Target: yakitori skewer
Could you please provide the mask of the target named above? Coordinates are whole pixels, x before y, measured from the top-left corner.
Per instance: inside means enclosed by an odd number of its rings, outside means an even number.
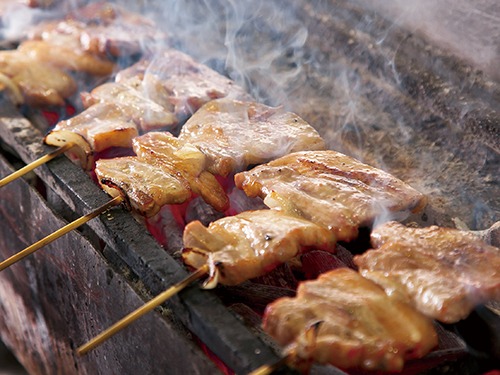
[[[132,139],[142,133],[178,125],[205,103],[217,98],[226,97],[245,99],[251,98],[243,89],[230,80],[181,52],[169,49],[157,52],[162,58],[152,60],[145,58],[134,65],[119,72],[116,77],[116,81],[103,84],[88,93],[82,93],[82,99],[86,108],[83,112],[67,120],[61,121],[48,134],[44,140],[46,144],[59,147],[56,151],[45,156],[11,175],[8,179],[0,181],[0,187],[44,163],[67,151],[73,154],[85,170],[93,167],[95,154],[111,147],[131,147]],[[12,84],[12,80],[5,78],[5,84],[10,84],[11,92],[22,99],[16,85]],[[0,84],[4,81],[0,72]]]
[[[4,186],[18,178],[23,176],[34,169],[48,162],[53,159],[72,148],[75,145],[72,143],[68,143],[39,158],[28,164],[22,168],[14,172],[0,180],[0,187]]]
[[[133,137],[148,132],[175,128],[189,117],[204,104],[214,99],[227,97],[251,100],[251,96],[229,79],[206,66],[193,60],[190,56],[172,49],[161,49],[156,52],[155,58],[145,57],[134,65],[117,73],[114,82],[109,82],[97,87],[90,92],[81,94],[85,110],[72,118],[58,123],[44,138],[45,143],[52,146],[61,146],[68,142],[73,142],[77,145],[72,152],[83,168],[88,170],[93,169],[95,154],[111,147],[131,148]]]
[[[274,108],[258,103],[224,98],[211,101],[200,108],[184,125],[178,138],[167,132],[149,132],[133,139],[131,145],[136,156],[97,160],[95,172],[102,187],[112,196],[123,195],[127,197],[127,204],[142,216],[154,216],[164,204],[179,204],[189,198],[192,192],[200,196],[209,204],[221,213],[228,209],[229,199],[215,175],[224,176],[243,170],[250,164],[256,164],[268,161],[292,151],[324,149],[325,145],[317,131],[298,116],[281,108]]]
[[[331,252],[335,250],[335,236],[327,229],[303,219],[290,216],[277,211],[267,210],[246,211],[237,215],[223,218],[211,223],[207,228],[198,221],[193,221],[186,226],[183,237],[184,244],[183,257],[186,264],[198,270],[185,279],[167,290],[108,329],[78,349],[78,354],[83,354],[94,348],[141,316],[153,309],[194,281],[205,275],[210,276],[204,284],[205,289],[213,288],[219,283],[226,285],[236,285],[249,279],[264,275],[280,264],[284,263],[311,249],[322,249]]]
[[[484,242],[474,232],[434,226],[420,228],[408,227],[396,222],[388,222],[376,227],[371,234],[372,249],[353,258],[359,269],[359,273],[346,268],[333,270],[321,275],[317,280],[301,283],[294,298],[287,297],[276,300],[267,306],[263,319],[263,329],[287,349],[280,363],[265,365],[250,374],[269,374],[284,363],[294,367],[306,365],[302,370],[307,370],[313,360],[320,363],[329,363],[345,369],[353,367],[371,370],[400,371],[406,360],[424,355],[436,345],[437,337],[430,322],[435,320],[450,324],[465,318],[478,306],[489,301],[498,301],[500,280],[500,250]],[[322,325],[313,340],[304,338],[303,333],[312,322],[321,321]],[[348,331],[346,327],[356,331],[356,335]],[[386,320],[384,315],[392,317]]]
[[[16,104],[25,103],[34,106],[64,105],[65,100],[75,93],[78,85],[71,73],[75,72],[82,73],[95,77],[103,77],[111,75],[117,66],[117,61],[128,60],[116,58],[135,55],[142,53],[146,41],[157,42],[165,42],[167,38],[152,22],[144,17],[111,3],[99,2],[78,9],[65,15],[64,19],[42,22],[28,31],[25,38],[15,50],[0,51],[0,91],[7,87]]]
[[[247,211],[235,216],[228,217],[215,221],[207,229],[198,221],[190,222],[185,229],[183,258],[186,264],[198,269],[211,263],[209,278],[204,287],[213,287],[219,282],[226,285],[235,285],[247,280],[264,274],[277,265],[289,260],[298,254],[298,244],[319,247],[336,239],[338,234],[347,239],[352,239],[357,232],[358,226],[367,221],[367,217],[357,222],[351,222],[357,215],[341,206],[342,216],[347,223],[335,223],[335,228],[322,222],[314,224],[301,216],[297,210],[271,210]],[[281,176],[289,176],[296,158],[306,165],[297,172],[320,170],[332,173],[339,169],[340,176],[336,184],[336,188],[328,199],[341,194],[344,202],[363,203],[364,207],[388,204],[391,209],[396,211],[420,206],[423,196],[399,180],[379,170],[332,151],[310,151],[291,154],[292,163],[281,166],[277,173]],[[112,195],[126,195],[130,207],[142,214],[154,213],[151,207],[160,205],[157,188],[152,190],[144,184],[148,175],[134,176],[129,173],[128,163],[136,163],[141,160],[133,160],[129,157],[98,161],[96,173],[103,187]],[[154,156],[156,161],[148,160],[154,165],[161,166],[163,158],[166,165],[172,163],[172,155],[189,154],[193,160],[193,150],[177,146],[178,140],[161,133],[148,133],[139,143],[146,141],[147,149],[142,151],[143,146],[134,149],[139,158],[144,154],[150,158]],[[328,180],[328,174],[323,173],[325,180],[320,184],[320,175],[303,176],[302,180],[309,179],[324,188]],[[221,157],[215,157],[211,164],[194,158],[202,169],[210,165],[216,166]],[[255,169],[236,176],[248,175],[255,178]],[[281,227],[279,237],[272,233],[274,227]],[[336,217],[335,210],[326,216],[330,221]],[[380,190],[387,189],[387,194],[376,193],[376,185]],[[304,226],[301,230],[294,229],[299,223]],[[241,177],[236,182],[246,187]],[[376,216],[372,209],[366,217]],[[123,166],[116,163],[121,159],[126,162]],[[159,182],[159,176],[155,176],[151,182]],[[345,236],[344,231],[347,226],[349,237]],[[276,240],[281,245],[272,247]],[[275,248],[281,248],[281,253]],[[180,151],[170,152],[174,149]],[[301,185],[307,187],[305,182]],[[357,186],[357,190],[351,188]]]
[[[110,208],[119,204],[123,201],[123,197],[117,197],[91,212],[77,219],[63,227],[26,248],[0,263],[0,271],[1,271],[50,243],[62,236],[75,229],[92,219],[98,216],[106,211]]]
[[[371,234],[372,249],[354,257],[354,262],[363,276],[377,283],[389,293],[409,303],[424,314],[438,321],[448,324],[452,324],[464,319],[479,305],[487,302],[500,300],[500,248],[485,243],[475,232],[435,226],[420,228],[408,227],[396,222],[388,222],[376,227]]]
[[[0,51],[0,92],[5,89],[14,105],[27,104],[33,106],[63,106],[66,100],[77,91],[77,84],[70,72],[86,73],[91,76],[102,77],[110,75],[118,67],[115,58],[142,53],[144,41],[165,41],[167,37],[155,27],[154,23],[138,14],[133,13],[115,4],[101,2],[80,8],[68,14],[62,19],[40,23],[28,32],[27,39],[20,44],[16,50]],[[28,172],[76,146],[82,142],[78,135],[58,144],[52,144],[60,148],[24,167],[0,181],[0,187],[22,176]],[[123,124],[117,123],[117,128]]]
[[[346,267],[342,267],[323,273],[317,279],[300,282],[295,297],[282,297],[267,305],[263,318],[263,329],[283,347],[288,355],[287,364],[305,373],[309,370],[313,362],[320,364],[330,364],[342,369],[358,369],[362,370],[396,372],[402,370],[406,361],[423,357],[438,345],[438,337],[433,321],[404,301],[387,295],[377,284],[365,278],[356,271]]]
[[[306,151],[291,153],[265,164],[260,165],[250,170],[235,175],[235,185],[251,197],[260,196],[268,207],[294,214],[331,229],[340,241],[349,241],[356,238],[360,227],[373,225],[377,220],[384,221],[391,219],[403,220],[410,212],[420,212],[425,207],[427,200],[424,195],[396,177],[382,170],[363,163],[351,157],[332,150],[324,151]]]

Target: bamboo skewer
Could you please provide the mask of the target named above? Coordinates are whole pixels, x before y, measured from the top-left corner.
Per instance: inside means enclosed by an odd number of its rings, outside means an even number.
[[[274,363],[270,364],[265,364],[249,373],[248,375],[269,375],[273,373],[275,371],[286,365],[289,359],[290,355],[286,355]]]
[[[60,155],[61,154],[67,151],[74,146],[74,143],[70,142],[28,164],[22,168],[14,172],[0,180],[0,187],[4,186],[16,179],[26,174],[41,165],[44,164]]]
[[[79,218],[33,244],[0,263],[0,271],[1,271],[46,245],[52,242],[58,238],[98,216],[110,208],[119,204],[123,201],[123,197],[118,196],[91,212]]]
[[[169,288],[139,308],[135,310],[107,329],[77,349],[78,355],[83,355],[93,349],[118,332],[123,329],[136,320],[160,305],[195,281],[209,273],[209,265],[204,265],[194,272],[192,273],[182,280]]]

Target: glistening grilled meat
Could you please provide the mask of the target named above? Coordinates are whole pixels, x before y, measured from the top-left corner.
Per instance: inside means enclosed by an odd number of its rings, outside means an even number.
[[[222,212],[229,208],[229,200],[224,190],[213,174],[205,170],[205,157],[201,151],[192,145],[184,143],[177,138],[166,132],[150,132],[134,139],[133,142],[133,149],[139,159],[167,172],[173,174],[186,181],[192,192],[199,195],[209,204],[217,210]]]
[[[167,36],[158,29],[154,22],[141,15],[128,11],[116,4],[101,1],[92,3],[71,12],[62,20],[57,20],[40,24],[30,30],[28,39],[45,41],[53,45],[76,47],[78,51],[105,58],[112,57],[128,56],[142,53],[145,46],[167,41]]]
[[[38,40],[29,40],[20,44],[16,50],[24,56],[29,56],[37,64],[44,64],[66,71],[87,73],[91,75],[100,76],[106,76],[111,74],[115,68],[115,63],[109,60],[86,51],[81,50],[78,43],[74,45],[67,43],[56,44],[52,41]]]
[[[184,181],[192,192],[201,196],[206,202],[219,211],[226,211],[230,200],[213,174],[226,176],[251,163],[279,156],[291,149],[312,148],[321,148],[325,144],[313,128],[293,114],[255,103],[226,99],[219,99],[206,104],[195,116],[193,121],[186,124],[189,129],[177,138],[166,132],[150,132],[134,139],[133,148],[140,162],[149,164]],[[150,177],[145,175],[143,180],[137,179],[133,182],[121,183],[122,174],[113,175],[113,163],[119,159],[98,161],[96,171],[99,178],[104,178],[101,171],[106,169],[105,185],[121,186],[121,194],[128,195],[129,189],[133,195],[128,199],[134,202],[133,190],[144,191],[148,190],[143,186]],[[158,212],[159,207],[152,205],[148,210],[140,209],[148,215]],[[142,207],[143,203],[137,202],[131,206]],[[148,173],[147,169],[138,168],[144,173]],[[133,159],[127,159],[128,164],[133,163]],[[151,197],[150,202],[157,201]]]
[[[211,223],[206,228],[200,221],[193,221],[185,227],[183,238],[184,248],[182,255],[185,263],[195,268],[208,264],[211,268],[211,277],[206,287],[213,287],[219,282],[226,285],[235,285],[245,281],[265,274],[277,266],[294,258],[307,249],[320,249],[334,251],[335,237],[331,232],[324,228],[305,220],[287,215],[273,210],[244,211],[237,215],[223,218]]]
[[[133,140],[133,149],[137,155],[136,157],[102,159],[96,162],[95,172],[102,187],[114,196],[120,194],[125,196],[131,208],[146,216],[151,216],[157,213],[163,204],[176,204],[183,203],[193,194],[197,194],[218,211],[226,211],[229,206],[229,200],[223,188],[212,174],[204,169],[205,159],[204,154],[194,146],[180,142],[177,138],[166,132],[150,132]],[[158,188],[149,186],[153,182]]]
[[[97,102],[108,102],[112,101],[125,108],[130,107],[131,111],[138,111],[138,116],[143,116],[152,110],[149,104],[143,111],[135,98],[131,103],[130,97],[142,97],[162,108],[168,118],[161,126],[166,127],[171,127],[183,122],[204,104],[214,99],[225,97],[240,99],[250,99],[249,95],[240,87],[230,80],[204,65],[194,61],[191,57],[179,51],[167,49],[155,52],[155,57],[151,59],[144,59],[117,74],[115,83],[104,85],[83,96],[84,105],[89,106]],[[144,123],[143,129],[147,131],[154,127],[158,129],[157,122],[139,121],[135,121],[139,123]],[[152,115],[156,114],[159,109],[153,109]]]
[[[190,110],[196,109],[213,97],[226,96],[247,97],[243,90],[226,78],[205,66],[197,63],[188,56],[178,51],[168,50],[161,53],[153,63],[148,60],[143,60],[118,74],[116,82],[106,83],[96,88],[90,93],[82,93],[82,99],[87,109],[73,119],[61,122],[46,136],[45,141],[48,145],[60,146],[70,139],[76,143],[80,150],[73,149],[73,153],[81,157],[80,162],[83,168],[90,169],[94,163],[93,153],[112,147],[131,147],[132,138],[139,134],[176,125],[188,115],[185,106],[178,104],[185,102],[194,103]],[[111,117],[117,117],[116,128],[108,120],[104,128],[101,123]],[[93,147],[99,143],[99,150]],[[106,114],[108,108],[112,113]],[[68,134],[73,131],[76,135]]]
[[[287,297],[278,299],[267,306],[264,316],[263,327],[279,344],[283,345],[290,354],[290,363],[307,371],[312,361],[324,364],[330,364],[344,369],[357,368],[369,370],[400,371],[406,360],[422,357],[437,345],[437,335],[431,320],[415,310],[409,305],[396,299],[388,297],[379,286],[349,268],[340,268],[321,275],[317,280],[304,282],[299,285],[296,297],[292,298]]]
[[[66,98],[70,97],[76,90],[77,86],[72,77],[67,73],[51,64],[39,60],[24,51],[15,50],[13,51],[0,51],[0,90],[7,90],[11,97],[13,102],[17,104],[24,103],[35,106],[44,106],[63,105]]]
[[[374,229],[371,235],[372,245],[374,249],[354,258],[354,262],[358,265],[363,276],[372,280],[383,287],[390,296],[397,297],[411,304],[425,315],[446,323],[454,323],[468,316],[476,305],[492,300],[500,300],[500,249],[490,246],[479,240],[474,233],[433,226],[426,228],[410,228],[395,222],[389,222]]]
[[[145,37],[156,39],[164,37],[159,35],[151,21],[120,8],[115,5],[104,3],[95,3],[76,11],[62,20],[42,23],[31,30],[28,39],[20,44],[15,51],[0,51],[0,90],[7,89],[16,103],[25,103],[37,106],[63,105],[65,100],[75,92],[77,85],[67,72],[86,73],[97,76],[108,76],[115,70],[115,62],[110,59],[110,55],[119,56],[140,53]]]
[[[135,212],[147,217],[155,215],[159,211],[162,206],[169,204],[180,204],[187,200],[191,195],[191,191],[183,179],[156,166],[142,161],[135,157],[123,157],[114,159],[111,163],[105,160],[98,162],[95,171],[103,190],[113,197],[120,195],[125,196],[127,205]]]
[[[261,164],[294,151],[325,149],[325,143],[314,128],[294,113],[287,112],[281,108],[275,108],[254,102],[246,102],[225,98],[211,101],[199,109],[182,127],[179,139],[197,146],[207,157],[207,169],[214,174],[223,176],[243,170],[249,165]]]
[[[62,146],[71,142],[76,145],[69,151],[70,157],[77,159],[83,169],[90,170],[94,165],[94,153],[102,151],[110,147],[126,147],[130,148],[132,145],[132,139],[138,135],[137,127],[133,121],[121,111],[121,109],[112,103],[108,104],[100,103],[86,110],[72,118],[58,123],[44,138],[44,143],[54,146]]]
[[[418,211],[425,205],[426,199],[422,194],[395,177],[381,170],[362,163],[355,159],[337,152],[329,151],[308,151],[292,153],[246,172],[239,173],[235,177],[236,186],[244,191],[250,197],[261,196],[269,207],[298,215],[328,228],[334,232],[339,240],[349,241],[357,237],[359,226],[370,225],[378,216],[404,215],[411,211]]]

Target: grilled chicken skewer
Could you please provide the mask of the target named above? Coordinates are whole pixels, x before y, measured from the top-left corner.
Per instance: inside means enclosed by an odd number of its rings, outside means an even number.
[[[396,297],[412,305],[422,313],[432,318],[445,323],[454,323],[468,316],[475,307],[491,300],[500,301],[500,249],[486,244],[473,232],[433,226],[425,228],[410,228],[396,222],[389,222],[374,229],[371,235],[371,241],[374,249],[355,257],[354,261],[362,275],[383,287],[389,295]]]
[[[168,35],[161,31],[153,21],[137,13],[132,12],[117,4],[101,1],[85,5],[68,13],[63,20],[48,21],[36,26],[29,30],[28,39],[38,41],[48,42],[54,45],[71,47],[78,51],[109,60],[109,57],[116,58],[135,55],[143,53],[146,46],[169,42]],[[63,60],[57,57],[53,58]]]
[[[184,242],[183,258],[186,264],[197,269],[192,275],[161,294],[154,300],[129,315],[78,349],[78,354],[83,354],[91,350],[139,317],[164,302],[174,294],[193,281],[207,274],[210,276],[203,286],[206,288],[213,288],[219,283],[227,285],[234,285],[267,273],[275,267],[296,257],[309,249],[322,249],[332,252],[335,248],[335,238],[331,231],[303,219],[292,217],[273,210],[262,210],[258,211],[247,211],[235,216],[222,218],[205,227],[198,220],[186,225],[183,238]]]
[[[422,357],[438,344],[437,335],[431,320],[412,308],[409,304],[387,296],[382,288],[353,270],[346,268],[339,268],[321,275],[317,280],[303,282],[299,285],[296,296],[281,298],[268,305],[264,314],[263,323],[264,330],[285,347],[287,362],[291,366],[307,372],[313,361],[323,364],[328,363],[343,369],[358,368],[368,370],[401,371],[406,360]]]
[[[399,371],[407,358],[420,358],[436,344],[434,332],[428,322],[433,319],[449,324],[466,318],[476,306],[487,302],[500,300],[500,249],[486,244],[473,232],[433,226],[426,228],[410,228],[396,222],[389,222],[375,228],[371,235],[373,249],[354,257],[354,263],[360,268],[360,275],[348,269],[338,269],[322,275],[317,281],[303,283],[298,289],[296,298],[282,298],[268,305],[264,317],[264,329],[280,343],[286,347],[282,362],[307,370],[313,360],[323,363],[331,363],[342,368],[360,367],[372,370]],[[272,365],[260,368],[256,373],[267,374],[276,366]],[[318,321],[322,322],[314,335],[310,335],[309,328]],[[367,318],[373,316],[375,321]]]
[[[12,51],[0,51],[0,90],[6,89],[14,104],[26,103],[37,106],[63,106],[66,99],[75,93],[78,86],[69,72],[79,72],[101,77],[109,75],[115,70],[116,65],[108,56],[119,57],[141,53],[144,40],[165,40],[166,36],[158,32],[154,24],[145,18],[126,11],[116,5],[103,3],[89,5],[70,14],[63,20],[42,23],[31,30],[27,40],[21,43],[17,49]],[[89,146],[93,146],[98,151],[101,146],[92,144],[88,145],[76,134],[66,142],[61,141],[61,136],[53,142],[59,148],[0,181],[0,187],[8,183],[70,149],[82,158],[87,155]],[[102,123],[97,126],[103,134],[97,141],[102,143],[104,138],[113,135],[117,144],[130,146],[130,142],[124,143],[124,132],[130,137],[136,136],[137,132],[133,124],[128,125],[116,118],[116,111],[106,106],[90,113],[93,117],[98,113],[110,121],[113,116],[118,120],[114,128],[122,130],[114,133],[109,131],[109,121],[105,131]],[[82,132],[92,134],[88,127]],[[130,28],[131,24],[135,25],[134,29]]]
[[[201,64],[181,52],[173,50],[164,50],[153,60],[145,59],[118,74],[115,82],[105,84],[82,96],[87,109],[80,114],[66,121],[60,122],[44,139],[46,144],[59,147],[69,142],[75,143],[78,148],[71,151],[84,169],[91,169],[94,165],[95,153],[111,147],[131,147],[133,138],[139,134],[155,130],[175,127],[191,115],[201,106],[211,100],[223,97],[243,98],[250,99],[248,95],[232,81]]]
[[[123,70],[117,74],[116,81],[99,86],[90,93],[82,93],[82,99],[87,109],[70,119],[59,122],[44,140],[46,144],[59,147],[54,153],[66,152],[86,170],[93,169],[96,154],[111,147],[131,148],[133,137],[149,131],[175,127],[187,118],[203,104],[215,98],[230,97],[249,100],[250,96],[230,80],[202,64],[197,63],[187,55],[175,50],[164,50],[154,59],[144,59],[131,67]],[[45,158],[25,169],[25,173],[44,163]],[[12,181],[14,177],[10,177],[2,184]],[[36,63],[33,69],[40,69]],[[0,72],[2,62],[0,53]],[[18,171],[17,177],[23,175]]]
[[[14,94],[16,104],[24,103],[37,106],[59,106],[76,91],[77,85],[69,72],[84,73],[100,77],[108,76],[115,70],[116,64],[109,56],[120,57],[140,53],[144,39],[165,40],[165,35],[158,33],[154,25],[143,17],[126,11],[116,5],[101,3],[87,6],[67,15],[65,19],[42,23],[31,30],[26,41],[21,42],[16,50],[0,52],[0,70],[2,77],[0,84]],[[135,24],[133,30],[129,24]]]
[[[208,102],[185,123],[178,138],[166,132],[149,132],[133,140],[133,149],[137,156],[98,160],[95,171],[102,188],[112,196],[123,195],[130,208],[145,216],[152,216],[158,212],[163,205],[182,203],[190,197],[192,192],[199,195],[215,209],[222,212],[227,210],[229,202],[226,194],[214,175],[226,176],[246,168],[249,164],[270,160],[290,151],[324,149],[325,145],[318,133],[308,124],[295,114],[253,102],[246,102],[225,98]]]
[[[250,197],[260,196],[268,207],[297,215],[329,228],[335,233],[339,241],[349,241],[357,237],[359,227],[370,225],[377,219],[382,220],[397,217],[401,220],[411,212],[419,212],[426,204],[425,196],[395,177],[386,172],[362,163],[355,159],[332,150],[326,151],[308,151],[292,153],[246,172],[238,173],[235,177],[236,186],[244,191]]]

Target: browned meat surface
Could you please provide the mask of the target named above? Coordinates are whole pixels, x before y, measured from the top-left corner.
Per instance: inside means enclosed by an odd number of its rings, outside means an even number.
[[[152,62],[144,60],[118,74],[116,82],[106,83],[98,87],[91,92],[82,94],[82,98],[87,109],[80,115],[73,119],[61,122],[44,140],[49,145],[60,146],[71,140],[82,149],[73,151],[78,157],[83,167],[89,170],[93,165],[93,152],[98,152],[110,147],[130,147],[133,138],[140,132],[146,132],[178,124],[187,114],[187,109],[194,110],[213,97],[226,96],[247,97],[243,90],[235,85],[231,81],[205,66],[197,63],[185,54],[175,51],[165,51],[158,59]],[[184,174],[185,178],[189,179],[193,192],[200,195],[219,210],[225,210],[228,204],[227,197],[215,179],[209,172],[200,170],[194,174]],[[178,161],[183,158],[173,157],[173,168],[190,169],[186,164],[190,160]],[[75,131],[76,135],[68,134]]]
[[[225,211],[229,206],[229,200],[222,187],[212,173],[228,174],[234,172],[242,162],[232,163],[225,155],[232,157],[239,154],[245,159],[244,163],[260,161],[263,156],[264,151],[274,155],[278,152],[284,152],[290,148],[315,147],[323,147],[323,142],[314,129],[294,115],[279,110],[254,103],[221,99],[207,104],[204,108],[215,105],[216,114],[206,127],[219,128],[221,137],[209,137],[201,144],[203,133],[193,134],[194,143],[189,142],[190,137],[185,133],[184,137],[177,138],[167,132],[150,132],[134,139],[133,148],[141,164],[147,163],[153,168],[172,174],[183,180],[192,192],[199,195],[218,211]],[[156,212],[162,204],[151,196],[145,199],[147,187],[142,186],[150,178],[146,174],[143,181],[136,179],[133,184],[127,181],[119,182],[124,175],[120,173],[113,177],[112,161],[99,163],[101,169],[105,165],[109,172],[106,177],[106,181],[112,181],[113,186],[120,186],[123,194],[130,194],[129,200],[133,202],[137,201],[134,190],[141,191],[141,198],[156,202],[156,206],[147,209],[141,208],[139,212]],[[239,128],[249,136],[251,132],[245,131],[249,126],[259,130],[253,132],[254,137],[250,140],[243,134],[238,135],[245,140],[236,143]],[[83,122],[83,130],[81,124],[70,120],[72,126],[86,138],[90,135],[82,132],[88,124]],[[254,119],[251,124],[241,124],[237,119],[248,115]],[[96,127],[95,134],[99,135],[99,123],[92,119],[90,123]],[[275,145],[289,143],[282,151],[277,151]],[[144,168],[137,168],[136,173],[150,173]],[[222,140],[225,131],[233,141]],[[55,132],[69,127],[57,125]],[[137,202],[134,207],[143,207],[143,203]],[[88,108],[83,114],[92,110],[97,104]],[[217,165],[225,166],[223,170],[213,167]],[[203,112],[197,119],[201,122],[204,116]],[[126,164],[130,165],[133,159],[127,158]],[[225,149],[225,154],[210,151],[219,151]],[[121,163],[119,158],[113,160]],[[131,187],[135,184],[141,186]]]
[[[269,207],[298,215],[328,228],[334,232],[339,240],[349,241],[357,237],[359,226],[369,225],[377,219],[404,216],[410,211],[417,211],[425,205],[425,199],[423,195],[395,177],[381,170],[362,163],[355,159],[334,151],[306,151],[291,154],[257,167],[249,171],[240,173],[235,176],[236,187],[244,190],[249,197],[261,196]]]
[[[50,64],[45,63],[41,63],[29,55],[18,51],[0,51],[0,89],[7,89],[14,102],[19,103],[26,103],[32,105],[60,105],[64,104],[64,99],[72,95],[76,89],[76,84],[72,77],[66,73]]]
[[[115,5],[100,2],[92,4],[76,11],[64,19],[42,23],[31,30],[28,37],[15,51],[0,51],[0,90],[7,89],[14,102],[40,106],[63,105],[65,100],[76,91],[76,84],[67,72],[81,72],[99,76],[108,76],[115,70],[115,63],[108,57],[142,52],[142,47],[145,39],[159,39],[165,37],[157,32],[153,24],[145,18],[127,11]]]
[[[375,228],[371,235],[372,246],[376,248],[354,258],[363,276],[372,280],[383,287],[389,295],[397,297],[412,304],[425,315],[446,323],[456,322],[468,316],[475,306],[490,300],[500,300],[500,249],[486,244],[479,240],[474,233],[433,226],[426,228],[409,228],[395,222],[390,222]]]
[[[94,55],[99,55],[103,57],[129,55],[143,52],[143,47],[149,43],[154,44],[155,41],[166,40],[166,36],[160,32],[152,21],[138,14],[130,12],[116,4],[101,2],[95,2],[71,12],[64,20],[59,20],[43,23],[33,28],[28,38],[42,40],[54,45],[74,46],[80,51],[84,51]]]
[[[292,298],[286,297],[277,300],[267,306],[263,322],[264,329],[291,354],[290,361],[294,364],[305,367],[313,361],[323,364],[330,364],[344,369],[357,368],[368,370],[401,371],[406,360],[422,357],[437,345],[437,336],[432,321],[402,301],[388,297],[378,285],[364,278],[356,272],[347,268],[340,268],[321,275],[317,280],[304,282],[299,285],[296,297]]]
[[[55,44],[51,41],[37,40],[29,40],[20,44],[17,50],[26,56],[29,56],[35,62],[50,65],[54,67],[69,71],[84,72],[92,75],[103,76],[110,75],[113,71],[115,67],[114,63],[110,61],[89,52],[83,51],[76,46],[69,44]]]
[[[261,164],[294,151],[311,150],[318,150],[326,148],[324,142],[315,129],[294,113],[284,111],[282,108],[274,108],[254,102],[244,102],[228,98],[211,101],[200,108],[182,127],[179,139],[197,146],[207,157],[207,169],[214,174],[225,176],[244,169],[249,165]]]
[[[191,195],[191,192],[182,179],[177,178],[175,174],[169,173],[153,165],[141,161],[134,157],[123,157],[112,159],[102,159],[96,162],[95,172],[99,182],[104,190],[113,197],[120,195],[125,197],[129,208],[142,215],[148,217],[155,215],[163,205],[184,203]]]
[[[154,59],[145,59],[117,74],[116,82],[130,86],[142,92],[144,96],[152,100],[164,108],[169,109],[180,123],[210,100],[225,97],[240,99],[251,99],[249,95],[232,81],[204,65],[194,61],[191,57],[179,51],[166,49],[156,54]],[[99,96],[95,100],[100,101]]]
[[[119,194],[125,196],[130,208],[142,215],[151,216],[157,213],[164,204],[179,204],[184,202],[194,194],[200,195],[203,199],[217,210],[224,211],[228,209],[229,201],[223,188],[212,174],[204,170],[205,156],[194,146],[185,144],[169,133],[165,132],[151,132],[133,139],[133,148],[137,156],[99,160],[96,164],[96,174],[101,185],[110,195],[115,196]]]
[[[211,100],[220,97],[232,96],[237,97],[249,97],[245,92],[231,81],[204,65],[196,62],[190,57],[178,51],[170,50],[165,50],[158,54],[158,58],[151,60],[145,59],[118,73],[115,82],[102,85],[87,93],[82,94],[83,103],[87,107],[99,102],[113,102],[122,108],[140,127],[142,132],[145,132],[178,125],[198,109],[202,105]]]
[[[277,266],[292,259],[308,248],[329,250],[334,251],[335,239],[331,232],[324,228],[302,219],[290,216],[274,210],[259,210],[255,211],[246,211],[235,216],[226,217],[213,222],[206,227],[198,221],[193,221],[186,226],[183,236],[184,245],[183,256],[185,263],[195,268],[208,264],[211,269],[209,287],[215,286],[217,282],[227,285],[235,285],[247,280],[266,274]]]
[[[86,108],[96,103],[113,103],[121,108],[121,110],[137,124],[142,132],[146,132],[163,128],[177,124],[177,119],[169,108],[165,108],[155,102],[141,91],[133,87],[114,82],[110,82],[99,86],[92,90],[92,93],[82,93],[82,100]]]
[[[202,152],[192,145],[184,143],[169,133],[165,132],[151,132],[133,139],[133,148],[138,158],[167,172],[176,175],[185,179],[194,193],[200,195],[207,203],[211,205],[217,210],[222,212],[229,208],[229,200],[221,185],[211,173],[205,170],[205,157]]]
[[[132,139],[138,135],[137,127],[133,121],[121,111],[122,110],[113,104],[105,104],[101,103],[93,106],[72,118],[58,123],[53,130],[48,133],[44,139],[45,144],[56,146],[62,146],[70,142],[76,144],[71,151],[84,169],[91,169],[94,164],[94,153],[104,150],[111,147],[126,147],[130,148],[132,145]]]

